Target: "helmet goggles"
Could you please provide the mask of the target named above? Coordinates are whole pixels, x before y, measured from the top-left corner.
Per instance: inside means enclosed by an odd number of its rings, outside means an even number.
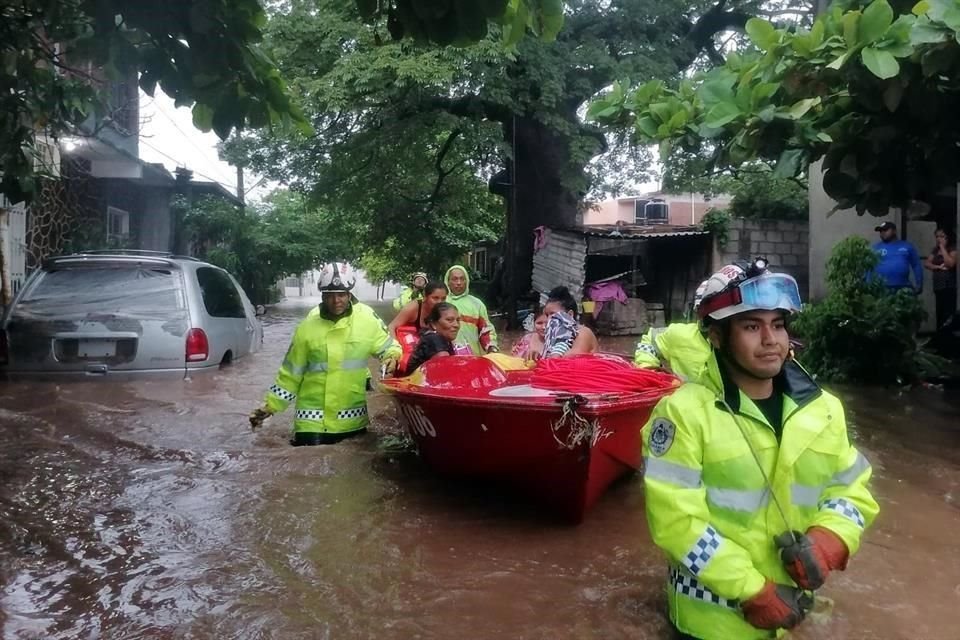
[[[782,310],[792,313],[801,311],[802,305],[798,286],[795,279],[787,274],[777,273],[767,273],[748,279],[726,291],[701,302],[699,309],[699,316],[720,320],[749,310]]]

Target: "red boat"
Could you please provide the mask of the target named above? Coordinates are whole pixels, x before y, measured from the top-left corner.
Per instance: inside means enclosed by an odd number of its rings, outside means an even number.
[[[407,433],[414,440],[425,463],[440,474],[475,477],[499,482],[531,497],[565,519],[579,523],[613,481],[638,469],[641,461],[641,431],[655,403],[671,389],[624,393],[582,394],[540,389],[531,385],[535,372],[528,370],[504,370],[487,357],[454,356],[430,360],[409,377],[382,381],[386,391],[394,396]]]

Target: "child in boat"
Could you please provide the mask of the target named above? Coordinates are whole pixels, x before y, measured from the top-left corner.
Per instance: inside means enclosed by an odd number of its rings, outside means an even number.
[[[422,331],[420,340],[409,360],[404,375],[409,375],[424,363],[434,358],[450,356],[456,354],[456,348],[453,341],[457,336],[460,326],[459,312],[454,304],[442,302],[434,305],[427,319],[427,327]]]
[[[539,359],[543,350],[547,321],[546,315],[541,310],[527,316],[524,322],[524,328],[527,332],[512,348],[511,354],[526,360],[532,360]]]

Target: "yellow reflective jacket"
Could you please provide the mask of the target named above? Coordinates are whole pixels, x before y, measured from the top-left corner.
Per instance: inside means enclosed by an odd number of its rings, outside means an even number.
[[[494,326],[490,319],[485,304],[478,298],[469,293],[470,280],[469,273],[466,268],[460,265],[455,265],[449,268],[444,277],[444,282],[448,288],[447,302],[454,304],[458,309],[460,316],[460,328],[455,342],[469,347],[475,355],[484,355],[487,351],[487,347],[491,345],[497,347],[497,334]],[[459,269],[466,275],[467,289],[461,295],[454,295],[449,288],[449,278],[450,272],[455,269]]]
[[[648,368],[664,368],[686,380],[698,380],[712,351],[710,344],[701,332],[698,323],[675,323],[665,327],[651,328],[642,337],[636,348],[634,361],[637,366]]]
[[[318,312],[312,312],[298,326],[277,376],[266,397],[266,404],[273,413],[283,412],[291,401],[296,400],[295,432],[345,433],[363,429],[369,422],[366,403],[366,382],[369,375],[368,360],[371,356],[400,358],[400,347],[390,336],[384,324],[369,306],[354,302],[350,313],[334,321],[325,318]]]
[[[782,435],[780,441],[758,407],[735,386],[722,379],[715,354],[710,356],[700,383],[688,383],[657,404],[643,433],[644,476],[647,519],[654,542],[667,553],[669,565],[668,598],[671,620],[680,631],[707,640],[747,640],[776,637],[776,633],[758,629],[746,622],[737,604],[758,594],[767,578],[784,585],[794,585],[781,563],[773,538],[787,530],[804,531],[815,525],[830,529],[844,541],[851,554],[857,551],[863,531],[874,520],[879,508],[866,486],[872,471],[866,459],[849,443],[842,405],[837,398],[819,388],[798,364],[788,361],[776,382],[784,392]],[[770,478],[773,493],[787,513],[785,523],[763,478]],[[743,433],[720,400],[725,399],[743,427]],[[749,438],[763,468],[762,472],[743,434]]]
[[[392,303],[393,308],[397,311],[400,311],[409,301],[416,299],[422,299],[422,292],[419,291],[415,293],[412,287],[404,288],[399,297],[395,298]]]

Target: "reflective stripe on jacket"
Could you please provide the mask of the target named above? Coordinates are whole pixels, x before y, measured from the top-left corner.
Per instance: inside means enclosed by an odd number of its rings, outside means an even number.
[[[642,337],[636,348],[634,361],[637,366],[648,368],[664,368],[686,380],[698,380],[712,351],[709,343],[702,333],[697,323],[673,323],[664,328],[651,328]]]
[[[767,578],[781,584],[794,584],[782,566],[773,539],[786,530],[804,531],[815,525],[828,528],[842,539],[852,554],[857,551],[863,531],[874,520],[879,508],[866,486],[872,472],[868,461],[849,443],[842,405],[837,398],[821,390],[798,364],[789,361],[777,381],[784,394],[782,439],[778,444],[775,432],[756,405],[733,385],[723,383],[715,355],[711,355],[699,383],[689,383],[658,403],[643,433],[644,475],[647,518],[654,542],[666,552],[669,562],[668,597],[671,621],[683,632],[707,640],[771,638],[777,634],[752,627],[742,616],[738,603],[759,593]],[[784,523],[744,435],[722,403],[723,397],[736,413],[759,458],[789,522]]]
[[[469,294],[470,279],[468,270],[460,265],[453,265],[445,274],[444,281],[448,288],[447,302],[454,304],[458,309],[460,316],[460,327],[456,342],[470,347],[471,351],[477,355],[485,354],[488,346],[492,345],[496,347],[498,343],[496,331],[490,319],[485,304],[478,298]],[[466,275],[467,287],[463,294],[455,296],[449,288],[449,273],[455,269],[459,269]]]
[[[273,413],[281,412],[296,399],[295,432],[347,433],[364,428],[369,422],[366,403],[366,381],[369,375],[368,360],[371,356],[400,358],[400,347],[390,336],[384,324],[369,306],[353,302],[351,312],[335,321],[328,320],[318,313],[312,313],[298,325],[276,379],[266,396],[266,403]]]

